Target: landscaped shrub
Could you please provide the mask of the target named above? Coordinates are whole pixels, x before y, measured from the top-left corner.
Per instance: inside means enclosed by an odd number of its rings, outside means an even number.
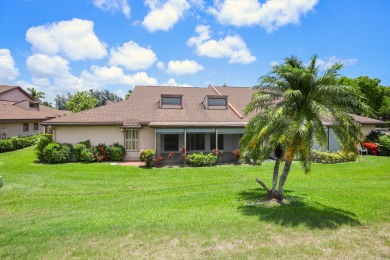
[[[54,164],[55,163],[64,163],[69,161],[71,156],[72,150],[71,145],[67,144],[62,144],[54,142],[52,142],[47,145],[43,150],[43,154],[44,160],[45,162]]]
[[[109,159],[112,161],[123,161],[126,151],[124,147],[124,146],[117,144],[119,143],[114,143],[114,144],[108,147],[107,150],[107,151],[109,155]]]
[[[325,151],[327,152],[317,150],[313,150],[314,156],[314,162],[321,163],[336,163],[352,161],[356,161],[358,156],[357,153],[353,152],[346,153],[341,151],[337,151],[333,152]]]
[[[217,159],[217,156],[212,153],[205,155],[202,153],[195,153],[187,155],[188,161],[187,161],[189,165],[194,167],[209,166],[214,165]]]
[[[362,143],[363,147],[367,148],[367,149],[369,153],[369,154],[374,155],[378,155],[379,146],[374,143],[370,142],[364,142]]]
[[[77,144],[82,144],[86,146],[86,148],[90,149],[92,146],[90,140],[84,140],[86,141],[82,141]]]
[[[50,134],[42,134],[38,136],[38,140],[35,149],[35,151],[40,162],[45,162],[45,158],[44,157],[43,152],[46,146],[53,141],[53,136]]]
[[[233,150],[233,153],[235,157],[235,162],[236,164],[240,164],[241,154],[241,153],[240,149],[235,149],[237,150]]]
[[[91,162],[95,161],[95,159],[94,155],[90,149],[85,145],[85,142],[79,142],[81,143],[77,143],[74,148],[74,156],[77,162]]]
[[[161,156],[156,156],[158,157],[154,158],[154,166],[157,167],[163,167],[164,165],[164,158]]]
[[[109,160],[109,154],[107,150],[107,146],[105,144],[99,143],[97,146],[93,147],[93,153],[96,160],[96,161],[100,162]]]
[[[37,141],[37,135],[34,136],[22,137],[12,137],[8,139],[2,140],[0,142],[0,153],[11,151],[28,147],[34,145]]]
[[[144,162],[145,162],[145,166],[150,167],[152,162],[153,162],[154,158],[155,151],[152,149],[148,149],[146,150],[142,150],[140,151],[140,155],[139,159]]]
[[[378,140],[379,148],[379,155],[386,156],[390,156],[390,136],[385,135],[381,135]]]
[[[83,162],[95,162],[96,160],[93,153],[92,153],[90,149],[86,148],[82,150],[80,154],[80,161]]]
[[[4,139],[6,140],[1,140],[0,143],[0,153],[6,152],[14,150],[13,145],[13,144],[12,140],[8,139]]]

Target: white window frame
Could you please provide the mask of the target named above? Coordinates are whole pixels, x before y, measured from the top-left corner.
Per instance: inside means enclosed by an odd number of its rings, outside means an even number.
[[[139,130],[137,129],[125,129],[125,147],[127,151],[138,151],[139,149]]]

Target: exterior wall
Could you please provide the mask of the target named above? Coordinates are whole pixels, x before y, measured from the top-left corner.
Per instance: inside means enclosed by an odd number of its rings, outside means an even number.
[[[53,129],[54,141],[62,143],[69,143],[73,145],[81,141],[90,140],[92,145],[96,145],[100,143],[105,143],[106,145],[110,145],[114,143],[118,143],[124,146],[124,134],[121,130],[119,126],[54,126]]]
[[[139,150],[137,151],[127,151],[126,154],[125,160],[139,160],[139,156],[140,150],[153,149],[155,149],[155,132],[154,128],[146,127],[142,127],[144,128],[139,129]],[[124,133],[122,136],[123,141],[121,142],[124,142]]]
[[[3,129],[6,129],[6,138],[9,138],[15,136],[29,136],[45,132],[45,127],[41,126],[40,122],[36,121],[34,122],[29,122],[5,123],[0,123],[0,134],[1,134]],[[28,123],[29,125],[29,131],[23,132],[23,123]],[[38,123],[38,130],[33,131],[33,125],[34,123]]]
[[[0,100],[18,101],[26,100],[30,100],[30,98],[28,97],[22,92],[18,89],[14,89],[0,95]]]
[[[370,132],[376,128],[376,126],[374,125],[362,125],[362,131],[365,136],[367,136]]]

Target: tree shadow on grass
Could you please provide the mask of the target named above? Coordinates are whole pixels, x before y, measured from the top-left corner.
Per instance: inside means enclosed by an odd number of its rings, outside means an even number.
[[[272,222],[273,223],[284,226],[305,226],[311,229],[337,229],[343,225],[356,226],[361,224],[357,219],[354,213],[332,207],[316,202],[305,202],[303,197],[293,196],[289,196],[290,191],[285,191],[285,194],[288,201],[284,204],[279,204],[275,202],[267,202],[265,192],[256,188],[251,190],[245,191],[238,193],[241,204],[238,209],[244,214],[250,216],[258,216],[260,221]]]

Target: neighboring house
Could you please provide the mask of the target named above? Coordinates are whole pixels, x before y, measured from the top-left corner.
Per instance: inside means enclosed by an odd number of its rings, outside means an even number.
[[[100,143],[110,144],[117,143],[124,145],[127,151],[126,160],[138,160],[140,149],[155,149],[157,155],[165,155],[172,151],[178,151],[181,147],[186,146],[188,152],[209,152],[214,149],[223,150],[225,157],[239,147],[239,140],[244,132],[244,128],[250,119],[251,115],[243,116],[243,109],[250,100],[254,90],[250,88],[230,87],[215,87],[211,85],[207,88],[200,88],[141,86],[135,87],[129,99],[113,104],[84,111],[67,116],[50,120],[42,124],[52,129],[55,141],[75,144],[81,141],[90,140],[93,145]],[[370,127],[374,129],[377,122],[369,121]]]
[[[0,85],[0,140],[14,136],[27,136],[47,132],[47,129],[40,124],[46,120],[62,116],[70,112],[67,111],[62,111],[44,106],[35,101],[32,97],[19,86],[4,86]]]

